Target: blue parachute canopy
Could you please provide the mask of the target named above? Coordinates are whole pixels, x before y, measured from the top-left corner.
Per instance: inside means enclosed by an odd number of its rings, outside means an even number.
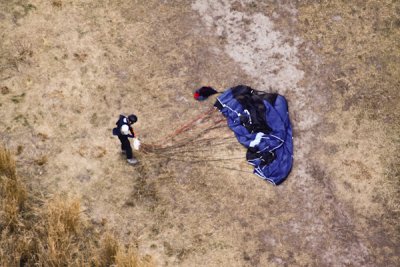
[[[237,139],[242,145],[248,148],[246,157],[249,164],[254,165],[254,173],[266,180],[276,185],[282,183],[291,171],[293,158],[293,151],[292,130],[289,118],[288,107],[286,99],[280,95],[257,91],[248,86],[241,85],[231,88],[222,93],[214,104],[227,119],[228,126],[234,132]]]

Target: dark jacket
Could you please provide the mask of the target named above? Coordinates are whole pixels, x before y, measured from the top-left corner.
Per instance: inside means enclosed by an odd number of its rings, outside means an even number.
[[[120,115],[118,120],[116,123],[117,127],[115,128],[113,128],[113,135],[122,136],[126,136],[122,134],[120,130],[123,125],[128,125],[129,129],[131,133],[132,134],[127,135],[127,137],[135,138],[135,134],[128,119],[129,118],[123,115]]]

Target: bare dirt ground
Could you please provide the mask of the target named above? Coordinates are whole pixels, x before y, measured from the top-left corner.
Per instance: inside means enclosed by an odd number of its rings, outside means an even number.
[[[399,133],[400,117],[399,24],[400,8],[396,1],[304,1],[301,5],[290,1],[218,1],[204,0],[182,1],[131,1],[1,0],[0,5],[0,130],[1,141],[15,153],[20,170],[32,189],[43,195],[59,194],[81,199],[86,214],[101,228],[110,228],[126,243],[135,243],[141,253],[150,255],[158,266],[398,266],[400,262],[399,239]],[[135,128],[143,144],[159,144],[167,142],[166,137],[183,124],[209,109],[213,102],[197,103],[192,98],[192,91],[201,85],[211,85],[221,90],[239,84],[247,84],[259,90],[278,92],[288,99],[294,133],[295,159],[292,173],[282,185],[274,187],[251,173],[251,168],[245,162],[245,151],[235,142],[227,128],[214,129],[207,135],[216,138],[209,145],[189,143],[177,162],[172,156],[136,153],[142,164],[136,167],[128,166],[120,154],[118,140],[110,134],[118,115],[134,112],[140,118]],[[203,125],[196,125],[187,137],[201,133]],[[235,158],[232,162],[203,159]],[[202,159],[194,164],[193,158]]]

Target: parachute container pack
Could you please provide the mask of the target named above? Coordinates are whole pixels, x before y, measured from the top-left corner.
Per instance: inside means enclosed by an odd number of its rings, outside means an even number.
[[[246,158],[249,164],[254,165],[254,173],[266,180],[276,185],[282,183],[290,173],[292,167],[293,157],[293,151],[292,130],[289,117],[287,101],[282,95],[264,92],[255,90],[248,86],[241,85],[231,88],[222,93],[214,104],[226,118],[229,128],[234,132],[237,139],[241,144],[247,148],[247,153]]]

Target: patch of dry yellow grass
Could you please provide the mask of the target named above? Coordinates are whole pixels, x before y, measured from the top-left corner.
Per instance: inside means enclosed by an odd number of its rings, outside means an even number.
[[[397,256],[389,257],[387,251],[395,250],[391,244],[397,244],[400,239],[398,224],[400,212],[400,200],[399,196],[400,184],[399,154],[400,150],[400,107],[399,103],[400,95],[400,38],[400,2],[391,0],[342,1],[338,0],[325,1],[307,0],[299,4],[299,27],[305,39],[312,43],[323,64],[320,68],[320,76],[332,97],[329,102],[332,111],[325,116],[325,121],[339,125],[324,140],[337,146],[340,153],[327,158],[328,166],[335,166],[337,171],[343,177],[337,177],[337,181],[342,179],[347,189],[341,191],[341,197],[346,192],[355,207],[365,205],[365,210],[360,212],[368,223],[364,228],[371,232],[376,230],[371,227],[377,221],[386,234],[386,247],[382,245],[376,246],[376,235],[371,234],[371,248],[380,265],[391,265],[387,262],[398,262]],[[345,155],[349,155],[354,163],[344,166]],[[354,148],[343,146],[347,144],[355,144]],[[364,167],[357,172],[357,164]],[[372,208],[379,203],[379,208]]]
[[[23,185],[17,178],[15,164],[15,162],[8,151],[4,149],[0,149],[0,209],[0,230],[5,229],[9,229],[9,231],[13,231],[19,226],[20,222],[21,211],[24,207],[25,202],[27,197],[27,192]]]
[[[43,199],[35,198],[33,192],[28,192],[16,173],[15,162],[8,151],[0,146],[0,238],[0,266],[112,266],[153,266],[149,258],[144,259],[140,258],[135,248],[131,246],[127,247],[121,244],[110,234],[98,229],[83,216],[79,200],[67,199],[57,196],[50,199]]]
[[[400,106],[398,102],[400,98],[400,47],[398,43],[400,35],[400,22],[399,15],[400,5],[399,1],[385,0],[345,1],[338,0],[326,1],[307,0],[301,3],[299,12],[300,28],[305,38],[315,44],[316,51],[323,59],[325,72],[321,74],[326,81],[329,89],[338,100],[331,103],[336,105],[336,112],[342,114],[349,112],[359,123],[371,125],[371,132],[376,128],[384,131],[385,135],[379,140],[372,140],[371,146],[380,143],[379,155],[384,155],[379,158],[385,167],[385,192],[391,196],[390,206],[391,210],[398,210],[399,197],[392,197],[397,195],[400,177],[397,168],[399,160],[400,141],[398,133],[400,132]]]
[[[398,43],[400,32],[400,21],[398,13],[400,9],[399,1],[385,0],[345,1],[338,0],[328,1],[319,1],[309,0],[301,3],[300,8],[300,28],[308,40],[314,43],[318,53],[322,57],[327,68],[327,77],[330,87],[344,96],[343,107],[346,111],[354,105],[361,106],[367,119],[384,119],[400,122],[400,106],[396,104],[400,96],[399,88],[400,84],[400,47]]]

